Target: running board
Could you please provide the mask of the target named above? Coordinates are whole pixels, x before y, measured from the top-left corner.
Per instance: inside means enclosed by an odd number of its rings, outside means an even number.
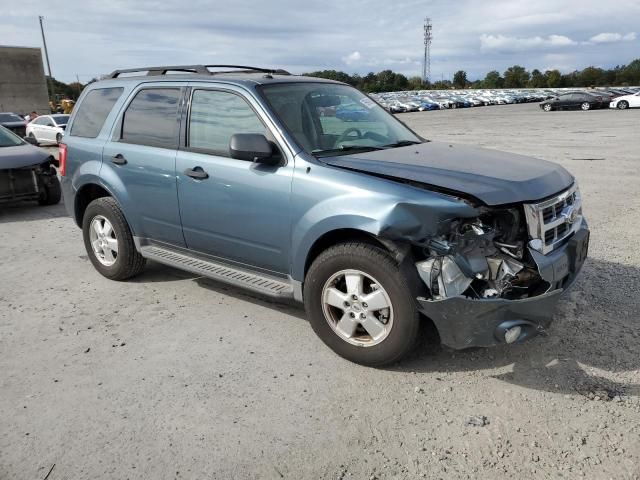
[[[237,268],[181,253],[154,245],[147,245],[140,248],[142,256],[160,263],[197,274],[232,285],[250,290],[261,294],[282,299],[295,297],[293,287],[289,281],[282,279]]]

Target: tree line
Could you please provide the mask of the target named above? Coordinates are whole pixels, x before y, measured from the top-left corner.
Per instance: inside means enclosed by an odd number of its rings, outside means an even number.
[[[355,74],[351,75],[341,71],[327,70],[311,72],[305,75],[335,80],[347,83],[367,92],[383,92],[404,90],[466,88],[487,88],[491,89],[500,88],[555,88],[578,87],[607,86],[631,86],[640,85],[640,59],[636,59],[627,65],[619,65],[610,69],[604,69],[592,66],[569,73],[564,74],[557,70],[547,70],[543,72],[538,69],[534,69],[530,72],[525,68],[519,65],[515,65],[505,70],[502,74],[496,70],[488,72],[483,79],[472,81],[467,80],[467,73],[463,70],[456,71],[452,80],[442,80],[434,82],[423,82],[419,76],[408,77],[400,73],[396,73],[391,70],[386,70],[376,73],[371,72],[366,75]]]
[[[467,88],[554,88],[604,86],[640,86],[640,59],[636,59],[627,65],[619,65],[611,69],[604,69],[591,66],[579,71],[563,74],[557,70],[548,70],[543,72],[535,68],[530,72],[520,65],[511,66],[502,73],[494,70],[487,73],[484,78],[473,81],[467,80],[467,73],[463,70],[456,71],[452,80],[442,80],[434,82],[423,82],[419,76],[408,77],[402,74],[387,70],[376,73],[371,72],[365,75],[355,74],[351,75],[341,71],[325,70],[306,73],[305,75],[335,80],[352,85],[365,92],[384,92],[405,90]],[[53,78],[54,89],[57,97],[76,99],[86,85],[76,82],[66,84]],[[97,81],[96,77],[87,83]]]

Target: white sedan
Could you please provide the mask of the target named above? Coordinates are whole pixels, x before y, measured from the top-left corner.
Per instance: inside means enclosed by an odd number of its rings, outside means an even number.
[[[53,114],[51,115],[43,115],[39,116],[34,120],[29,123],[26,127],[26,136],[35,138],[39,144],[59,144],[64,134],[65,129],[69,119],[69,115],[65,114]]]
[[[640,107],[640,92],[634,93],[636,94],[622,96],[615,98],[610,102],[609,107],[612,108],[617,108],[623,110],[629,108]]]

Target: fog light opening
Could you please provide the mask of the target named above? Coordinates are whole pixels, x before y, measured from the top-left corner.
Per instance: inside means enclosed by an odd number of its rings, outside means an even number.
[[[520,326],[515,326],[506,330],[504,334],[504,338],[506,343],[509,344],[516,342],[520,337],[522,332],[522,327]]]

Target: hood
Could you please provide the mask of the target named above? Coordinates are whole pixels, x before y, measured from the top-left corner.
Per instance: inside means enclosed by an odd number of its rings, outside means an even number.
[[[37,147],[27,144],[10,147],[0,147],[0,169],[14,169],[38,165],[45,162],[51,155],[46,151]]]
[[[13,128],[26,127],[26,122],[24,121],[17,121],[13,122],[3,122],[0,124],[6,128],[12,129]]]
[[[571,174],[561,166],[551,162],[515,154],[474,147],[435,142],[429,142],[417,145],[349,155],[323,158],[323,162],[338,167],[413,181],[472,196],[489,206],[539,200],[557,193],[569,187],[574,180]]]

